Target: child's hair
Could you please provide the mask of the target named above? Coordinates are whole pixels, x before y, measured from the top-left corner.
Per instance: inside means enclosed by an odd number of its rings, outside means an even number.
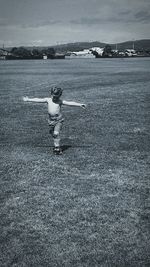
[[[51,88],[51,95],[54,96],[60,97],[62,94],[62,90],[63,92],[62,88],[55,86]]]

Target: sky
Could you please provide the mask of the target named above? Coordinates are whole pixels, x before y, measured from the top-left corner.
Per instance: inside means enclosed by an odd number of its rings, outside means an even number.
[[[5,46],[49,46],[68,43],[72,42],[97,41],[108,43],[118,43],[130,40],[150,39],[150,0],[0,0],[0,47]]]

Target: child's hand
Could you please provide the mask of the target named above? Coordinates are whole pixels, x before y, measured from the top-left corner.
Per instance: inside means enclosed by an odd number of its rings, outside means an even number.
[[[24,102],[28,101],[28,97],[26,96],[27,97],[23,97],[23,101],[26,101]]]
[[[84,104],[81,104],[81,107],[84,109],[88,106]]]

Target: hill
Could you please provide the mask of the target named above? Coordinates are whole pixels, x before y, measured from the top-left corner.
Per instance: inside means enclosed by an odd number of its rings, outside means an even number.
[[[128,48],[133,48],[134,46],[135,50],[150,50],[150,39],[141,39],[143,40],[138,40],[130,41],[119,43],[117,44],[117,48],[120,50],[124,50]],[[112,48],[115,48],[116,46],[116,44],[110,44]]]
[[[116,46],[118,50],[122,51],[128,48],[128,49],[132,49],[133,47],[133,45],[136,50],[150,50],[150,39],[144,39],[140,40],[134,40],[119,43],[115,44],[99,42],[100,41],[86,42],[78,42],[62,44],[58,45],[42,46],[39,47],[37,46],[24,47],[30,50],[37,49],[40,51],[41,50],[46,49],[49,47],[53,47],[56,51],[57,52],[64,53],[70,51],[80,51],[84,49],[88,49],[92,47],[105,47],[106,45],[110,45],[112,49],[116,49]],[[7,48],[4,49],[7,49],[9,51],[13,48],[11,47]]]
[[[116,44],[104,43],[96,41],[92,42],[78,42],[65,44],[53,46],[56,50],[60,52],[73,51],[77,51],[90,48],[93,47],[103,47],[109,44],[110,46],[111,44],[112,49],[115,49],[117,45],[117,49],[122,51],[128,48],[133,48],[133,45],[136,50],[150,50],[150,39],[145,39],[141,40],[129,41]]]

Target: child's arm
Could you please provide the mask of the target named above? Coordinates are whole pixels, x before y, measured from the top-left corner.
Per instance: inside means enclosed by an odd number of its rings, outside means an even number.
[[[72,101],[68,101],[62,100],[62,104],[64,105],[71,106],[75,106],[79,107],[86,108],[86,105],[85,104]]]
[[[43,103],[47,103],[47,98],[30,98],[27,96],[25,97],[23,97],[23,101],[28,102],[32,102]]]

